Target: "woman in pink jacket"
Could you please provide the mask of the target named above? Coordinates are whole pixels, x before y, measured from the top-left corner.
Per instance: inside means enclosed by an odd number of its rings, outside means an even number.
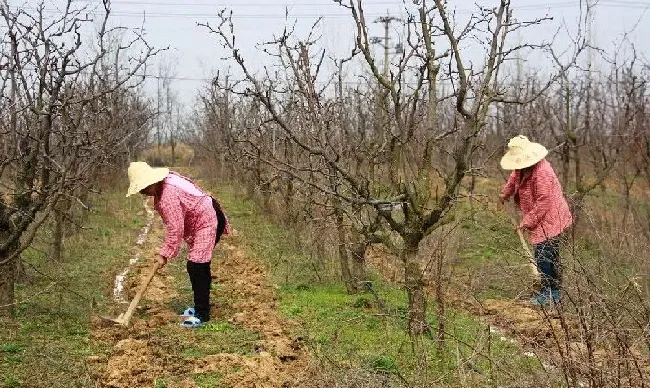
[[[183,315],[187,317],[182,324],[187,327],[197,327],[210,319],[210,297],[211,277],[210,266],[213,250],[217,240],[217,216],[211,196],[205,193],[191,180],[166,168],[153,168],[144,162],[132,162],[128,169],[130,185],[127,196],[138,193],[154,198],[154,207],[161,217],[166,227],[165,239],[155,259],[160,263],[161,268],[170,260],[178,255],[181,244],[183,240],[187,243],[189,250],[187,264],[187,269],[194,296],[194,307],[186,309]]]
[[[531,303],[538,305],[548,305],[551,301],[558,302],[560,297],[560,258],[559,254],[561,235],[572,223],[572,217],[568,204],[564,197],[561,185],[552,167],[545,157],[548,153],[547,149],[540,144],[532,142],[526,136],[520,135],[511,139],[508,144],[508,150],[500,162],[502,169],[513,170],[500,195],[501,204],[513,197],[522,214],[522,219],[517,228],[529,232],[529,238],[535,249],[535,259],[541,278],[541,290],[539,294],[531,299]]]

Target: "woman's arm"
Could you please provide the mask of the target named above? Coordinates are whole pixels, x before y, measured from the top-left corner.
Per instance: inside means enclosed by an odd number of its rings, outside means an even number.
[[[185,213],[180,201],[180,195],[179,191],[176,187],[169,185],[165,185],[164,189],[158,204],[159,213],[166,227],[166,232],[165,239],[162,246],[159,251],[160,256],[168,260],[175,257],[179,252],[184,233],[184,227]]]
[[[513,170],[510,175],[507,182],[506,183],[503,188],[500,197],[502,200],[507,201],[512,194],[513,194],[518,176],[517,170]]]

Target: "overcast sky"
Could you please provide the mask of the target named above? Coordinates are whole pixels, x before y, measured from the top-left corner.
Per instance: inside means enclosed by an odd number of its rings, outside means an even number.
[[[297,19],[297,33],[304,36],[312,25],[319,17],[324,17],[317,30],[322,37],[321,42],[333,56],[343,57],[352,48],[354,36],[353,24],[349,12],[330,0],[222,0],[218,1],[200,0],[112,0],[112,24],[130,27],[144,27],[147,39],[154,46],[171,48],[160,59],[173,66],[175,77],[174,84],[185,104],[190,105],[196,92],[217,70],[226,71],[229,64],[221,59],[225,54],[218,44],[216,37],[210,35],[205,28],[197,26],[197,22],[216,23],[218,10],[225,8],[233,11],[237,44],[250,65],[258,65],[266,60],[255,47],[259,43],[268,40],[282,32],[285,25],[292,25]],[[637,51],[647,59],[647,39],[650,35],[650,0],[601,0],[596,7],[594,18],[593,42],[611,53],[622,39],[623,34],[633,30],[628,39],[635,43]],[[554,20],[530,29],[515,38],[524,41],[538,42],[552,37],[561,26],[574,30],[580,15],[580,2],[576,0],[512,0],[515,15],[520,21],[548,16]],[[363,2],[367,19],[371,21],[387,14],[404,18],[406,14],[405,8],[414,9],[413,1],[383,0],[368,0]],[[457,0],[449,2],[451,8],[456,10],[459,21],[477,9],[475,3],[485,6],[498,5],[498,0]],[[63,4],[62,0],[47,0],[46,9],[54,13]],[[391,33],[396,44],[404,29],[396,22]],[[371,28],[372,35],[383,35],[382,25],[372,23]],[[28,7],[35,1],[21,1],[11,0],[9,5]],[[570,43],[565,36],[566,32],[561,32],[556,44],[565,46]],[[81,4],[97,5],[98,0],[75,2]],[[155,63],[147,71],[155,72]],[[285,18],[285,9],[289,16]]]

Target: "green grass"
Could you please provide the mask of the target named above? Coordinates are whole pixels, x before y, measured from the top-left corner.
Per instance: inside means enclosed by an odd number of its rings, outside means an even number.
[[[212,372],[210,373],[206,373],[194,375],[193,378],[198,388],[208,388],[220,386],[220,383],[224,376],[224,373]]]
[[[19,386],[66,387],[93,385],[84,362],[87,357],[100,351],[88,338],[89,322],[92,314],[102,310],[112,301],[106,298],[111,296],[115,269],[128,262],[131,247],[141,224],[136,220],[140,217],[134,209],[137,204],[124,198],[123,193],[99,196],[93,199],[95,206],[92,213],[88,214],[86,227],[64,241],[64,255],[60,263],[49,259],[49,244],[51,237],[46,225],[39,233],[33,246],[24,252],[23,257],[30,279],[25,283],[16,285],[16,320],[7,321],[0,340],[0,386],[10,387]]]
[[[263,263],[272,270],[270,274],[276,284],[284,284],[309,283],[317,281],[319,277],[327,277],[331,274],[321,274],[316,272],[318,265],[315,260],[300,253],[296,248],[296,240],[295,233],[271,222],[260,214],[260,210],[253,202],[242,197],[242,195],[233,188],[220,186],[218,190],[213,190],[224,204],[226,213],[236,229],[244,231],[247,236],[254,236],[254,238],[245,240],[247,244],[251,244],[253,253],[257,256],[263,258]]]
[[[347,295],[341,283],[318,279],[311,268],[311,259],[297,250],[293,234],[276,225],[259,211],[255,205],[234,189],[221,186],[219,195],[234,227],[241,232],[246,246],[269,268],[273,280],[279,285],[278,305],[284,315],[302,324],[295,335],[305,339],[318,358],[325,361],[329,368],[358,370],[360,375],[366,374],[399,376],[411,383],[427,381],[434,385],[457,386],[458,374],[468,375],[474,386],[518,385],[521,381],[544,375],[537,359],[526,357],[519,347],[488,332],[487,326],[461,311],[448,309],[446,316],[446,346],[438,350],[435,341],[424,339],[422,348],[414,349],[406,330],[407,302],[405,292],[395,285],[385,283],[374,277],[375,288],[387,311],[380,311],[373,295]],[[496,258],[502,248],[485,236],[484,240],[474,242],[459,265],[472,267]],[[437,318],[433,313],[434,306],[430,306],[428,318],[432,328],[437,328]],[[500,226],[499,220],[492,220],[494,233],[504,233],[506,228]],[[425,359],[422,369],[418,367],[418,358]],[[468,227],[473,228],[478,223],[471,223]]]
[[[412,348],[410,339],[406,332],[405,317],[407,302],[403,292],[392,285],[376,282],[376,287],[388,311],[381,312],[374,301],[368,306],[369,296],[347,295],[344,288],[339,285],[319,285],[306,289],[284,287],[280,289],[280,309],[285,315],[303,323],[301,335],[309,339],[314,350],[339,366],[351,361],[358,367],[381,373],[399,373],[411,382],[419,379],[415,361],[417,357]],[[450,311],[447,318],[449,336],[448,346],[440,351],[435,347],[435,341],[425,340],[424,354],[428,354],[427,371],[428,376],[449,376],[441,380],[446,384],[451,384],[459,367],[457,357],[467,360],[473,349],[487,346],[487,328],[470,317],[458,311]],[[521,349],[511,343],[492,336],[490,352],[482,352],[486,357],[479,356],[468,362],[477,370],[476,374],[500,376],[502,371],[515,371],[524,375],[539,372],[539,366],[535,361],[521,355]],[[429,321],[432,327],[438,326],[434,314],[429,314]]]

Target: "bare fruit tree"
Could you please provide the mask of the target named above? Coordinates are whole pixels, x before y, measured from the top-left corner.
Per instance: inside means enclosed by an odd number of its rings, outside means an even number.
[[[1,27],[7,34],[0,47],[0,62],[3,68],[0,87],[3,118],[1,126],[3,152],[0,158],[0,315],[10,315],[13,311],[15,274],[20,255],[32,242],[37,232],[53,211],[65,212],[70,203],[80,203],[98,173],[114,165],[125,161],[147,134],[150,113],[143,99],[138,96],[138,85],[144,80],[136,74],[155,52],[137,33],[131,38],[117,38],[118,29],[108,28],[109,2],[105,1],[98,11],[91,12],[72,1],[67,2],[64,12],[50,17],[42,2],[34,12],[10,7],[6,0],[0,4]],[[98,27],[98,33],[87,35],[93,27]],[[98,20],[90,19],[91,15],[99,16]]]
[[[288,159],[287,153],[265,148],[259,155],[263,162],[304,186],[312,187],[334,200],[331,204],[352,219],[367,225],[376,213],[384,225],[368,234],[398,252],[405,275],[405,287],[408,298],[408,330],[413,335],[429,332],[426,316],[425,271],[429,264],[417,258],[420,242],[434,230],[451,220],[453,207],[461,195],[461,185],[465,177],[472,174],[471,161],[490,113],[490,108],[494,102],[522,104],[527,101],[509,99],[499,81],[499,72],[504,63],[519,52],[542,48],[544,44],[511,44],[507,37],[510,33],[542,23],[545,18],[522,22],[514,18],[509,1],[500,1],[495,8],[480,8],[460,27],[456,26],[448,7],[442,0],[437,0],[432,4],[423,1],[405,23],[407,33],[405,49],[388,73],[380,71],[369,42],[369,33],[361,1],[338,2],[349,11],[356,27],[356,47],[352,55],[361,55],[373,87],[357,92],[377,101],[368,113],[383,119],[375,122],[370,131],[360,131],[361,126],[351,128],[347,123],[359,124],[336,109],[347,105],[326,93],[336,76],[322,74],[323,50],[313,53],[316,42],[312,35],[301,41],[287,30],[264,49],[275,61],[273,65],[263,67],[264,77],[258,77],[245,61],[236,45],[231,16],[222,11],[219,26],[204,24],[220,41],[244,75],[243,80],[227,90],[261,103],[270,119],[260,125],[278,129],[293,151]],[[467,59],[470,50],[483,53],[480,61]],[[551,84],[550,80],[539,89],[543,90]],[[357,209],[366,209],[361,217]],[[482,38],[470,40],[470,36]]]

